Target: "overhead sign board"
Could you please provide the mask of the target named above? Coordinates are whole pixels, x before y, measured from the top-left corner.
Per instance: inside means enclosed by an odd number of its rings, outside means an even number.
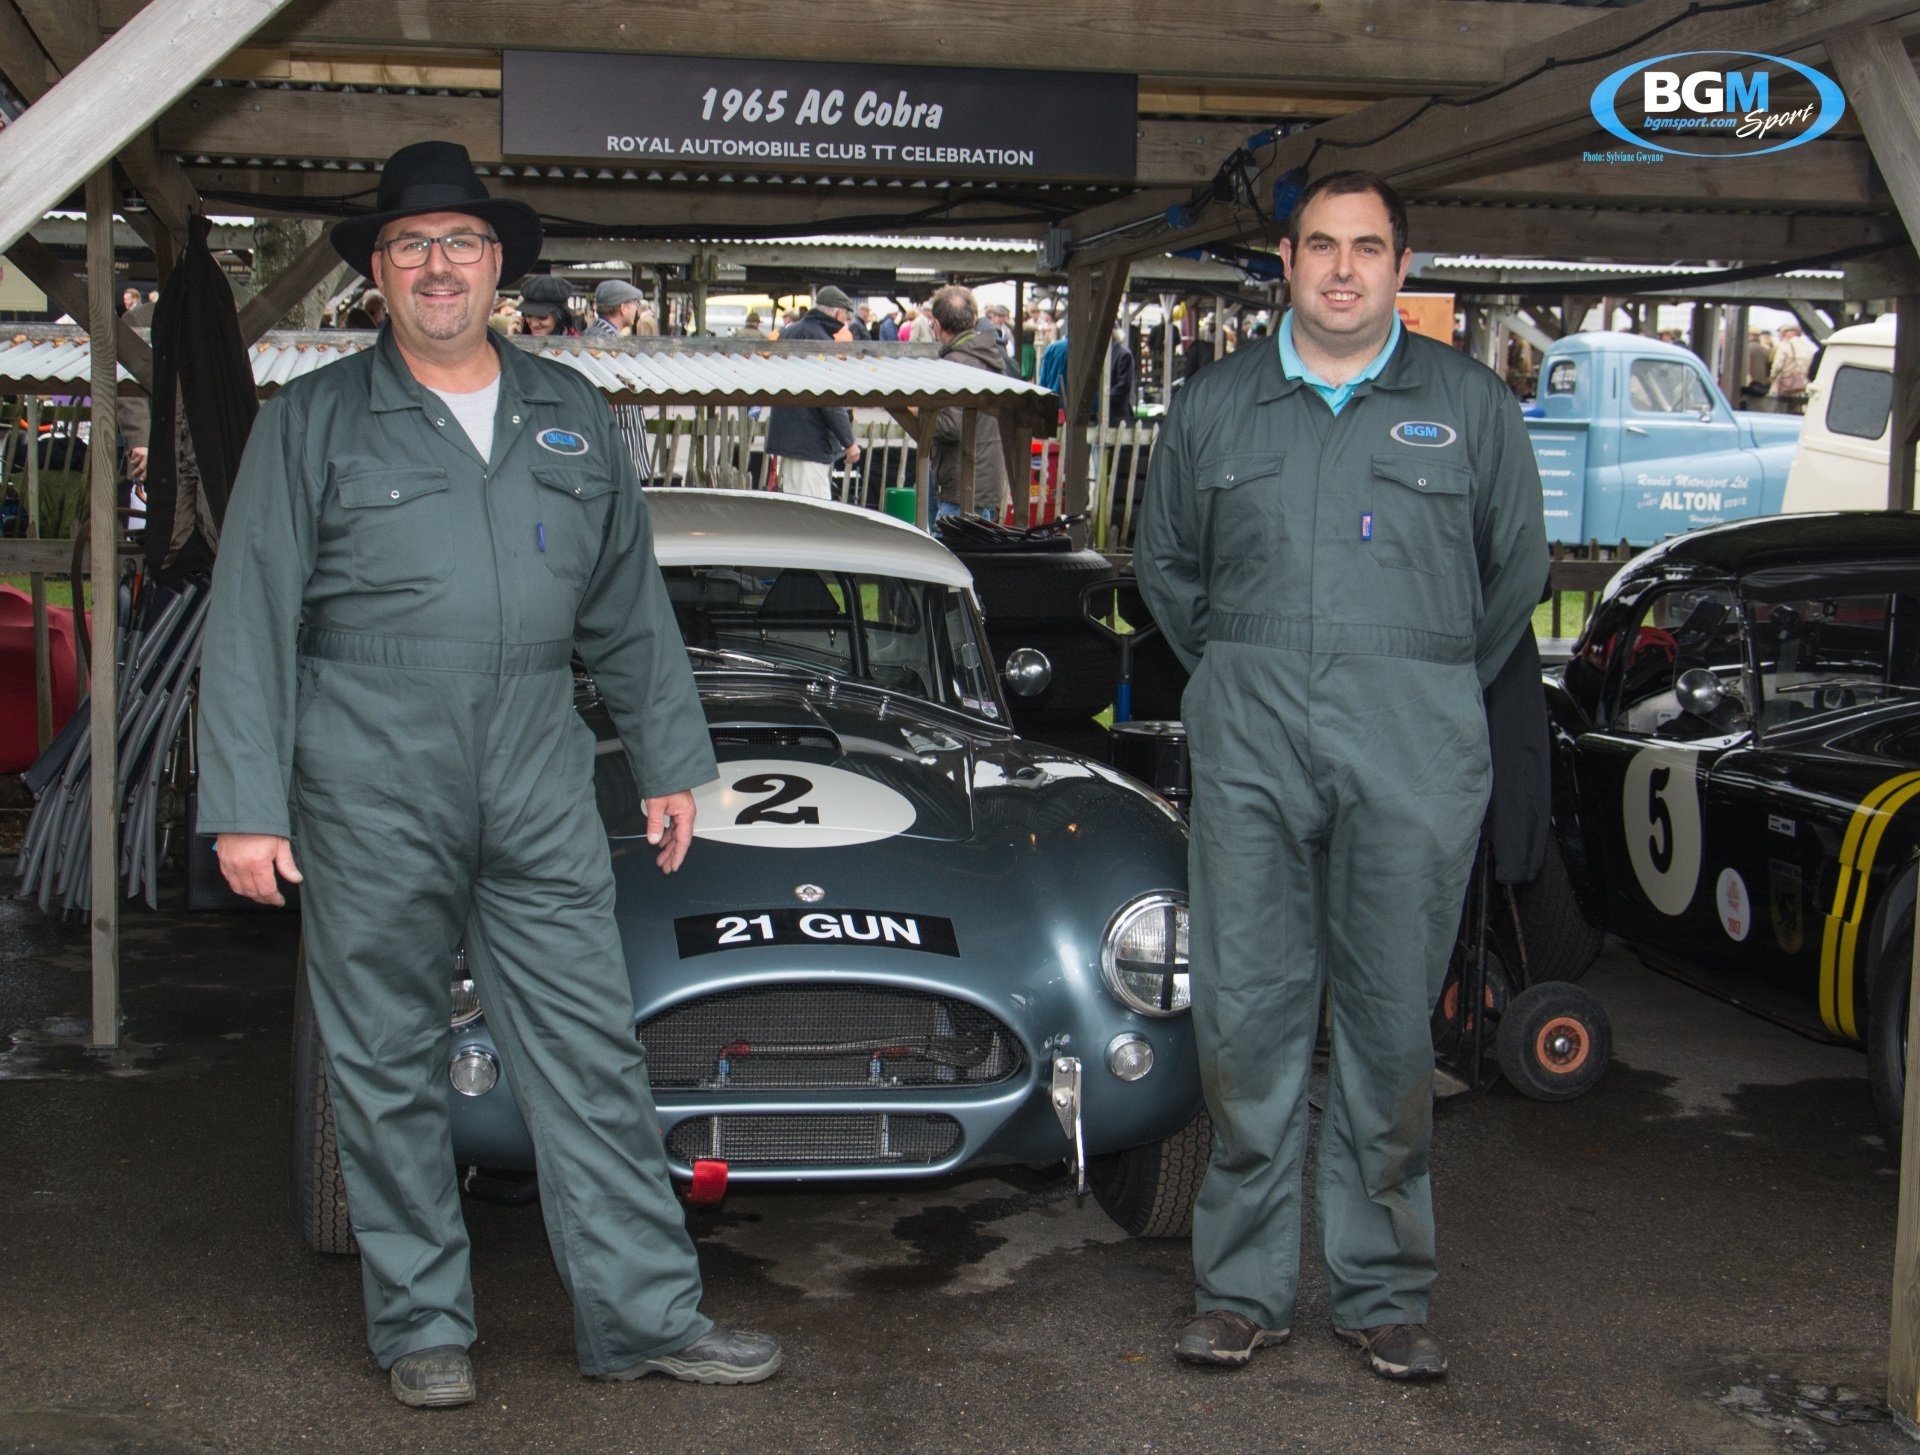
[[[1135,175],[1137,78],[1124,75],[545,52],[506,51],[502,71],[502,151],[508,159],[613,161],[633,166],[693,165],[795,172],[850,169],[919,179],[936,176],[1131,181]]]

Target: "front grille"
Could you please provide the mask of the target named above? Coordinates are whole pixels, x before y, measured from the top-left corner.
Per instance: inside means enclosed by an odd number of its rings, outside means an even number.
[[[910,990],[868,986],[794,985],[725,991],[678,1005],[643,1023],[638,1033],[648,1060],[650,1085],[656,1090],[758,1093],[783,1090],[888,1089],[991,1085],[1019,1075],[1024,1061],[1017,1038],[992,1014],[964,1001]]]
[[[675,1161],[687,1165],[699,1159],[720,1159],[734,1166],[770,1165],[807,1166],[932,1165],[951,1156],[961,1141],[961,1128],[953,1118],[944,1115],[844,1114],[779,1113],[701,1117],[682,1122],[673,1129],[667,1140],[668,1155]]]

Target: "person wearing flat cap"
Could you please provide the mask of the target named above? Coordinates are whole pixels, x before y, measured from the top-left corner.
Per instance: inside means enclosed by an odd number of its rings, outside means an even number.
[[[853,436],[850,411],[846,408],[777,406],[770,409],[766,450],[776,459],[777,485],[782,492],[827,500],[833,498],[831,470],[837,463],[857,464],[861,451]],[[851,299],[840,289],[829,284],[816,290],[811,310],[779,333],[779,340],[850,341]]]
[[[616,338],[634,334],[648,295],[626,280],[609,279],[600,283],[594,291],[595,320],[582,333],[587,338]],[[643,480],[650,478],[651,470],[647,446],[647,433],[644,408],[633,404],[622,404],[613,407],[616,426],[632,457],[639,477]]]
[[[387,295],[390,319],[372,347],[293,382],[264,406],[251,432],[221,540],[202,676],[201,831],[214,834],[224,877],[239,894],[277,905],[285,883],[301,884],[307,992],[324,1057],[353,1234],[360,1252],[368,1341],[399,1401],[414,1408],[459,1405],[475,1399],[469,1246],[449,1138],[449,974],[461,945],[507,1079],[534,1138],[551,1251],[572,1301],[578,1365],[590,1377],[623,1381],[652,1373],[713,1384],[760,1381],[782,1362],[774,1338],[718,1328],[701,1312],[701,1273],[670,1183],[614,914],[610,856],[592,792],[593,735],[574,713],[570,659],[577,651],[602,691],[639,785],[659,871],[675,872],[691,845],[695,787],[717,774],[706,725],[654,552],[646,506],[603,397],[580,373],[520,350],[487,327],[497,284],[524,275],[541,252],[541,223],[524,203],[489,197],[462,147],[432,141],[403,148],[386,162],[375,211],[335,225],[334,247]]]
[[[567,279],[548,275],[534,275],[521,282],[519,310],[526,333],[531,336],[565,336],[577,334],[570,305],[576,291]]]

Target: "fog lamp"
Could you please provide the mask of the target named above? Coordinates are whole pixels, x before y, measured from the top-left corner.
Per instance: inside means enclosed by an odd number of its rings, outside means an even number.
[[[449,1076],[451,1085],[460,1094],[471,1097],[478,1097],[488,1092],[497,1084],[499,1077],[499,1065],[494,1055],[483,1047],[467,1046],[456,1051],[450,1063]]]
[[[1107,1047],[1107,1061],[1111,1073],[1124,1082],[1138,1081],[1150,1072],[1154,1063],[1154,1053],[1151,1043],[1136,1033],[1122,1033],[1114,1038]]]

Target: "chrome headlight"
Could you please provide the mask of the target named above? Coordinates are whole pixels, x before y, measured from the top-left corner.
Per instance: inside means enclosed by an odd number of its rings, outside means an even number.
[[[456,1029],[466,1026],[481,1016],[482,1010],[474,981],[464,977],[464,966],[456,968],[455,977],[451,982],[450,1009],[451,1026]]]
[[[1184,1013],[1192,1003],[1188,970],[1189,925],[1185,896],[1164,891],[1143,896],[1125,905],[1109,923],[1102,945],[1102,976],[1107,989],[1127,1007],[1142,1014],[1163,1017]]]

